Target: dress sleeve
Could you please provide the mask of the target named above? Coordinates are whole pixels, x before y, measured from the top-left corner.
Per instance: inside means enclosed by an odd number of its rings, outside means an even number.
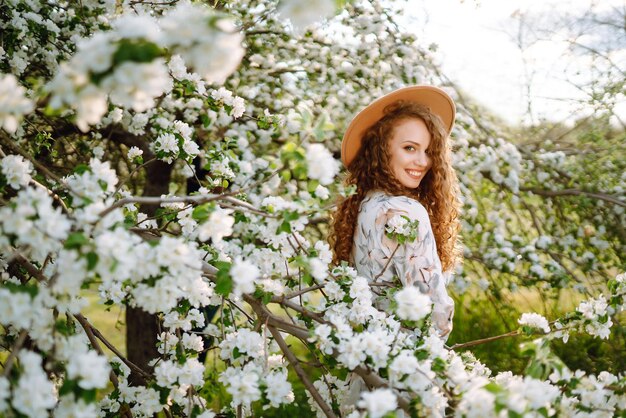
[[[382,234],[382,247],[391,259],[388,268],[392,268],[400,280],[403,286],[417,286],[421,292],[428,295],[433,302],[432,322],[441,337],[446,339],[452,328],[452,319],[454,311],[454,302],[447,292],[446,287],[446,279],[443,274],[440,260],[437,253],[436,243],[427,211],[418,201],[405,197],[391,196],[379,213],[378,225],[385,225],[386,221],[397,215],[405,215],[412,221],[418,220],[418,231],[417,238],[413,241],[400,244],[396,241],[387,237],[385,233]]]

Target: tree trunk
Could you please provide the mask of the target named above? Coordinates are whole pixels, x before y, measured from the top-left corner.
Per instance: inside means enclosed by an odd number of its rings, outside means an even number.
[[[159,356],[156,347],[158,328],[158,320],[156,315],[150,314],[141,309],[127,306],[126,311],[126,342],[128,359],[142,369],[151,372],[153,369],[147,365],[153,359]],[[169,184],[172,170],[171,165],[161,161],[155,161],[145,167],[146,171],[146,181],[143,196],[160,196],[168,193]],[[154,215],[160,205],[143,205],[140,210],[150,216]],[[131,372],[130,381],[132,385],[145,385],[144,379]]]

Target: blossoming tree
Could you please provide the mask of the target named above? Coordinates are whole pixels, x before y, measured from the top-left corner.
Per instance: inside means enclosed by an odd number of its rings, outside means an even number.
[[[608,338],[613,317],[625,308],[626,276],[618,273],[624,262],[624,178],[602,177],[591,188],[581,187],[590,181],[565,154],[524,149],[502,139],[497,127],[478,117],[432,63],[428,52],[396,22],[401,9],[376,0],[356,2],[322,25],[308,26],[334,11],[334,2],[320,0],[303,4],[294,0],[241,0],[213,8],[203,3],[91,0],[78,3],[11,0],[0,5],[0,128],[0,244],[2,272],[0,291],[0,414],[10,416],[183,416],[248,415],[254,407],[277,408],[294,401],[294,381],[305,386],[310,408],[319,416],[380,417],[398,410],[417,416],[538,416],[571,415],[619,416],[626,409],[625,376],[603,372],[595,376],[572,370],[545,354],[545,341],[577,331]],[[540,334],[534,368],[525,376],[492,372],[463,349],[473,342],[448,347],[429,330],[430,307],[416,290],[369,282],[347,265],[333,266],[325,237],[334,195],[351,193],[339,184],[338,139],[346,122],[357,109],[386,91],[406,83],[431,83],[446,86],[459,103],[458,123],[452,135],[463,192],[466,258],[450,286],[460,293],[487,273],[499,272],[491,286],[512,291],[520,287],[584,289],[586,297],[574,312],[551,321],[533,312],[521,316],[517,333]],[[97,288],[102,304],[128,306],[127,356],[82,313],[87,303],[81,289]],[[387,231],[397,241],[415,240],[414,225],[396,218]],[[350,403],[350,380],[360,378],[368,388]],[[392,302],[387,310],[376,309],[381,298]],[[575,195],[578,206],[561,203]]]

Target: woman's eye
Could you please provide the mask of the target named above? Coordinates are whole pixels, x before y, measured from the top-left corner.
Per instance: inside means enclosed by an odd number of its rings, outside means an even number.
[[[404,149],[408,151],[414,151],[415,149],[415,147],[411,146],[405,146]]]

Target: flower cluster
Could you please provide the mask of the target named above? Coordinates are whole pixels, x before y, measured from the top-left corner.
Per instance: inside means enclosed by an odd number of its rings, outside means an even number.
[[[155,106],[155,99],[172,89],[173,83],[166,64],[164,48],[179,54],[188,64],[197,69],[208,82],[221,84],[236,68],[243,57],[242,36],[225,16],[217,16],[208,8],[182,3],[158,20],[148,15],[125,15],[113,21],[109,31],[99,32],[78,42],[76,54],[64,65],[47,86],[52,95],[50,104],[52,108],[70,107],[76,109],[76,123],[81,130],[87,131],[91,125],[98,124],[108,110],[107,102],[138,112],[143,112]]]
[[[169,163],[173,162],[176,159],[181,159],[190,162],[199,154],[200,150],[197,143],[192,140],[193,130],[188,124],[180,121],[175,121],[169,129],[162,130],[156,139],[154,145],[157,157]]]
[[[534,313],[524,313],[518,321],[519,325],[527,326],[531,328],[542,330],[544,333],[548,333],[551,331],[550,327],[546,318],[541,315]]]
[[[321,185],[327,185],[332,182],[339,171],[339,165],[330,152],[321,144],[312,144],[307,147],[306,159],[308,170],[308,176],[312,179],[318,180]]]
[[[28,185],[31,179],[30,175],[33,169],[32,164],[21,156],[9,155],[4,157],[0,163],[1,171],[5,177],[8,184],[13,188],[17,190],[21,187]]]
[[[417,219],[412,221],[407,216],[398,214],[390,218],[385,225],[385,233],[387,237],[401,244],[408,242],[412,242],[416,240],[419,232],[419,222]]]

